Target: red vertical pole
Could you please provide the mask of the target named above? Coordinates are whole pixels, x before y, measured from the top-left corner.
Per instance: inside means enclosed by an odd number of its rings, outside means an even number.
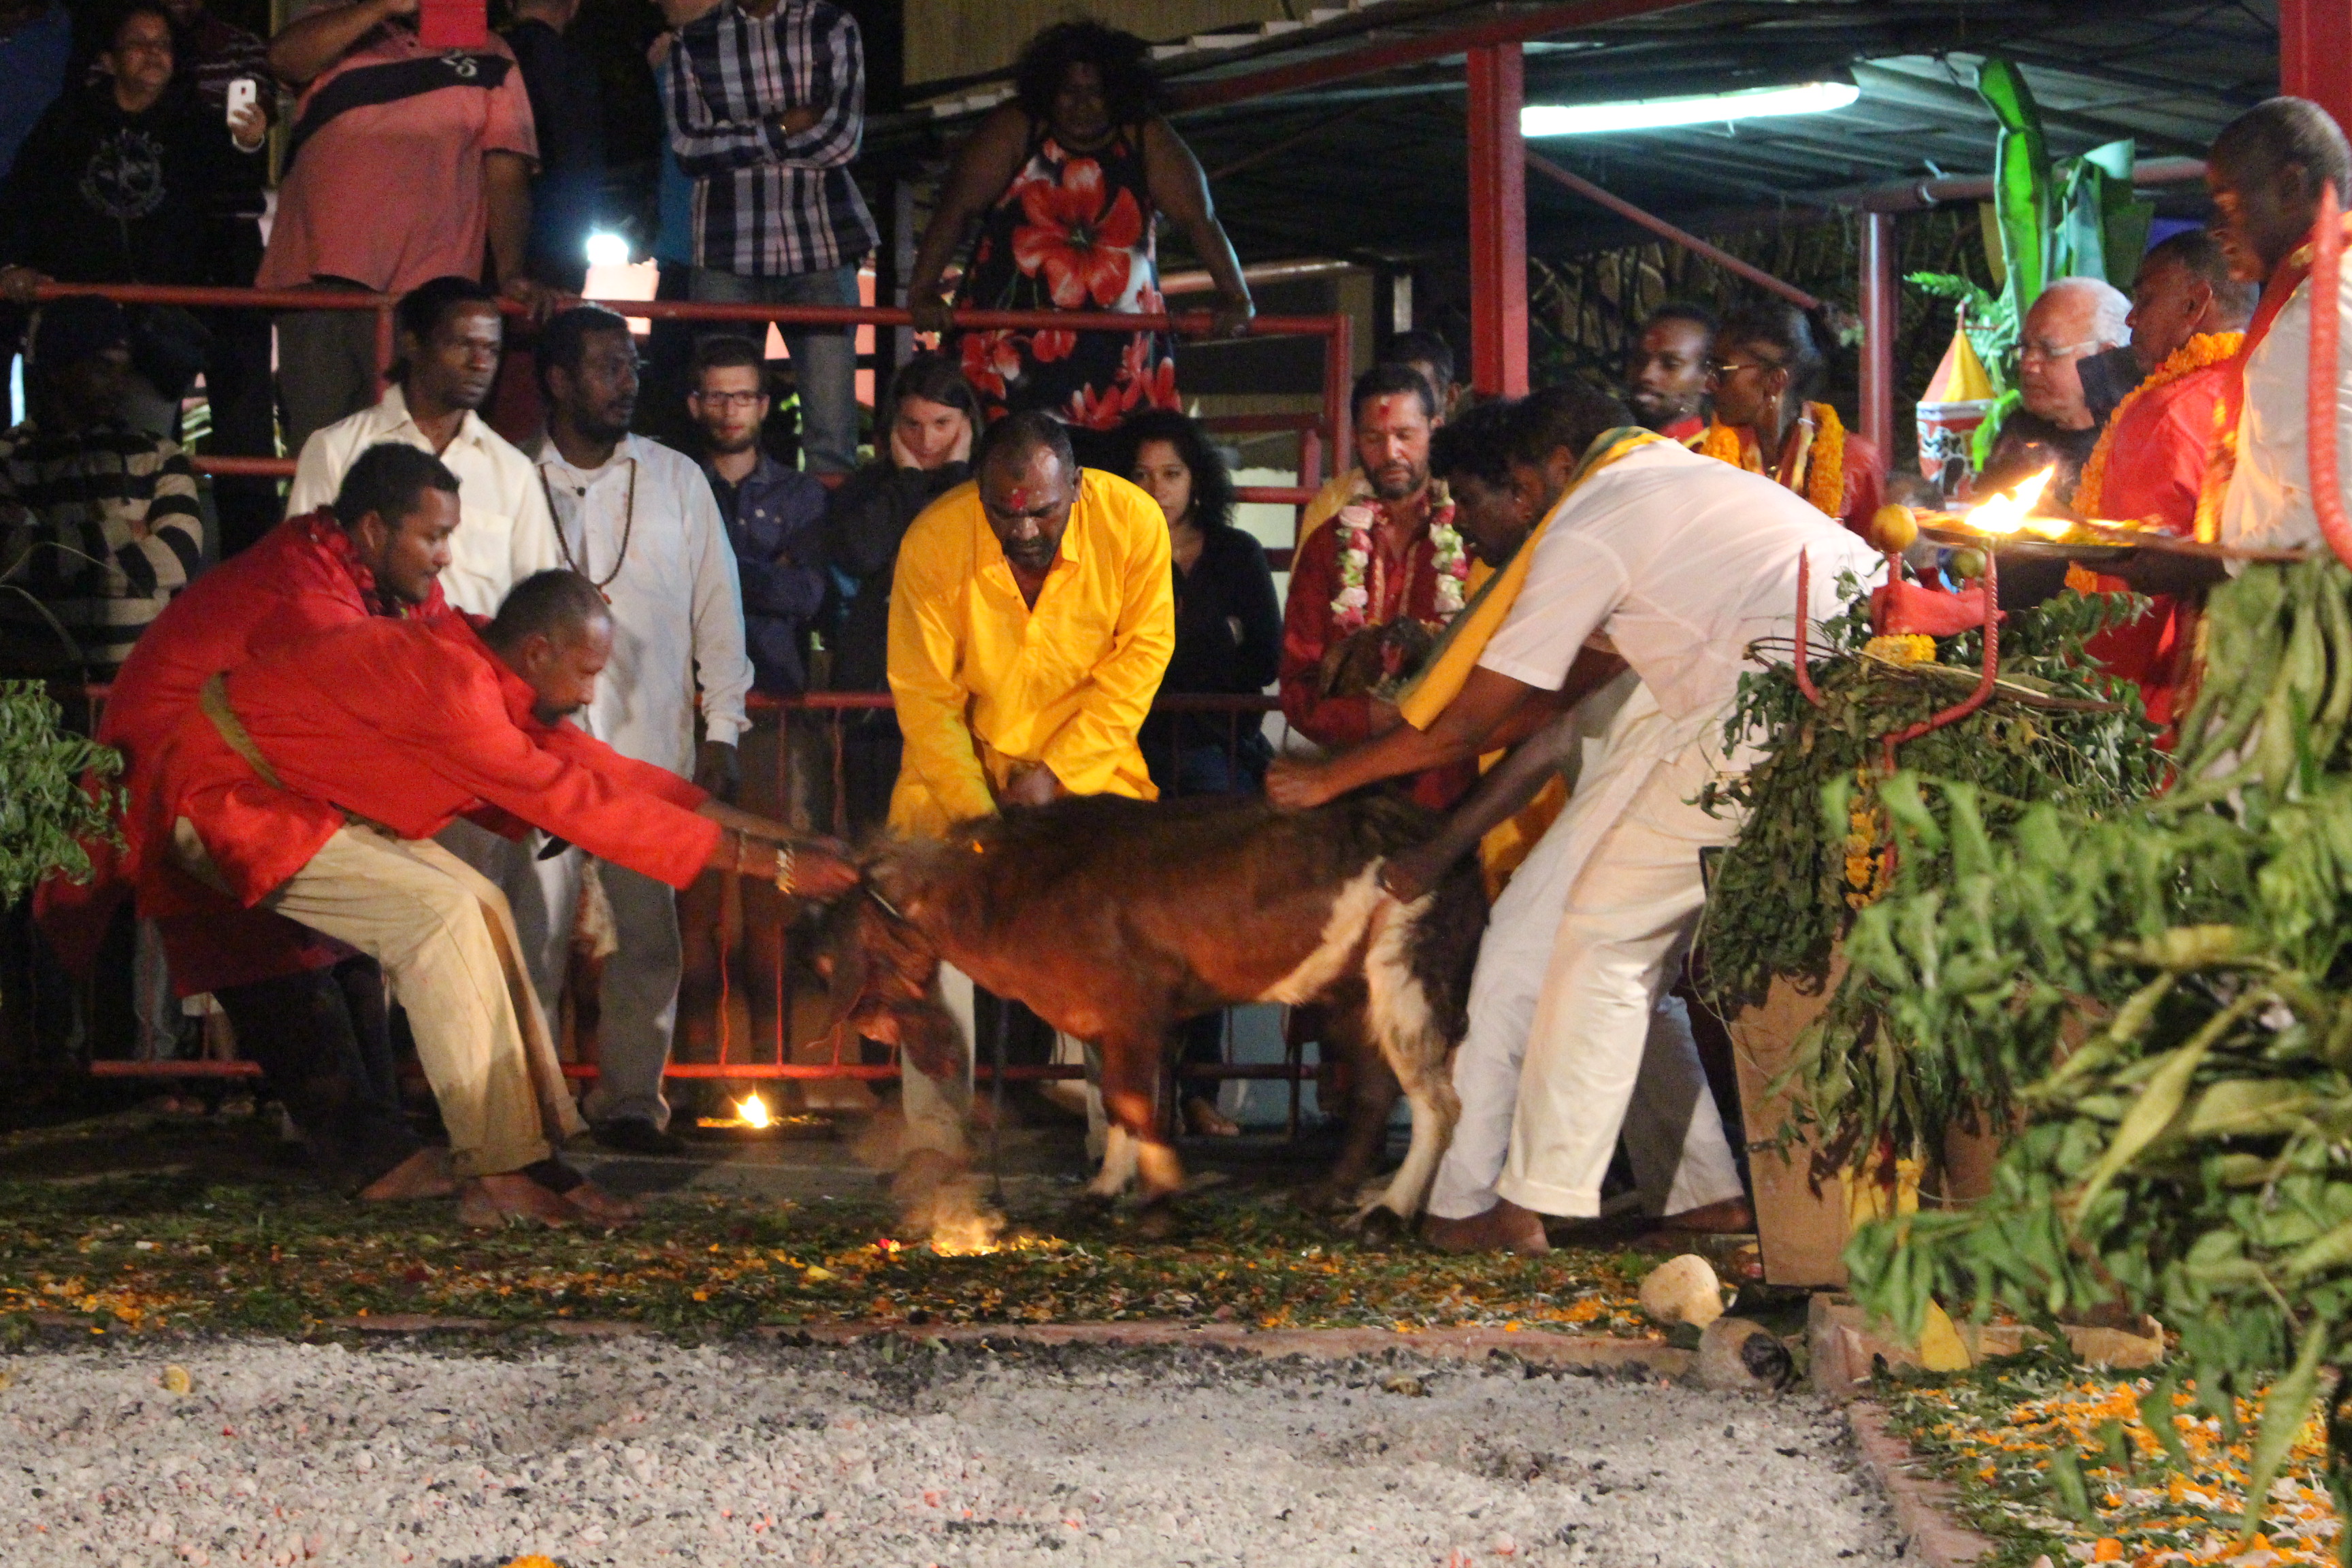
[[[2347,49],[2347,38],[2352,38],[2352,0],[2279,0],[2280,84],[2282,93],[2315,100],[2343,126],[2352,126],[2352,49]]]
[[[1894,214],[1871,211],[1864,213],[1862,237],[1862,272],[1860,293],[1864,328],[1860,369],[1860,411],[1862,434],[1885,458],[1893,449],[1895,355],[1898,312]]]
[[[1469,97],[1468,174],[1472,308],[1472,367],[1474,386],[1483,395],[1517,396],[1528,387],[1528,318],[1526,227],[1525,153],[1520,126],[1524,82],[1521,46],[1515,43],[1470,49],[1466,55]]]

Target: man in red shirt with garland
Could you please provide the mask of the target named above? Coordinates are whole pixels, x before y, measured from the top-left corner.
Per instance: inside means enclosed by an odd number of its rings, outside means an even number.
[[[1282,709],[1291,727],[1327,749],[1353,746],[1393,729],[1399,721],[1394,702],[1372,692],[1333,691],[1327,678],[1327,656],[1359,631],[1415,621],[1433,638],[1463,606],[1469,562],[1465,545],[1453,523],[1453,507],[1431,479],[1428,445],[1438,414],[1429,384],[1417,370],[1403,364],[1378,364],[1359,378],[1351,394],[1358,452],[1371,495],[1347,506],[1301,543],[1293,563],[1279,670]],[[1413,781],[1413,798],[1433,810],[1448,807],[1475,780],[1475,765],[1463,764],[1436,771]],[[1388,670],[1391,689],[1414,670]]]
[[[587,579],[560,570],[526,578],[481,629],[454,615],[417,625],[372,617],[287,646],[205,682],[194,712],[162,749],[139,830],[145,861],[166,855],[177,868],[247,908],[262,907],[364,952],[383,964],[406,1010],[449,1137],[464,1224],[491,1225],[510,1216],[614,1223],[635,1215],[554,1157],[560,1141],[585,1129],[565,1087],[502,894],[430,837],[461,815],[514,837],[528,825],[680,888],[707,868],[773,878],[782,890],[824,898],[855,883],[856,870],[819,848],[795,848],[783,827],[723,805],[668,771],[625,759],[563,721],[590,701],[613,645],[610,610]]]
[[[431,620],[449,614],[437,582],[458,517],[457,479],[432,455],[401,446],[373,447],[353,465],[331,507],[285,521],[255,546],[198,577],[143,633],[111,685],[97,739],[123,754],[128,844],[121,870],[139,864],[149,880],[142,912],[160,902],[183,909],[157,921],[175,991],[183,996],[211,993],[229,1017],[244,1054],[259,1064],[330,1184],[373,1200],[442,1195],[452,1190],[440,1152],[426,1149],[407,1126],[394,1079],[381,974],[372,961],[269,911],[245,909],[174,872],[164,857],[142,858],[137,834],[162,748],[195,707],[205,681],[271,648],[328,628],[376,616]],[[120,874],[78,889],[52,883],[43,889],[44,922],[69,936],[96,934],[127,887]]]
[[[2214,437],[2214,415],[2254,305],[2255,287],[2232,279],[2221,245],[2208,232],[2199,228],[2174,235],[2149,250],[2141,263],[2133,290],[2131,349],[2145,378],[2111,416],[2083,471],[2073,504],[2081,515],[2139,524],[2186,538],[2194,537],[2196,513]],[[2160,595],[2138,621],[2101,633],[2087,648],[2110,672],[2141,685],[2148,718],[2162,725],[2172,721],[2176,658],[2190,625],[2175,597]],[[2095,585],[2105,592],[2125,590],[2123,580],[2101,575]]]

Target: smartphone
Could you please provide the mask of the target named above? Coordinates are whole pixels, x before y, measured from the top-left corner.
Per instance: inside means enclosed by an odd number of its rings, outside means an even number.
[[[226,116],[233,126],[243,112],[253,108],[257,100],[257,84],[254,79],[242,78],[232,80],[228,85],[226,96]]]
[[[417,14],[419,41],[425,47],[435,48],[480,48],[489,42],[486,0],[422,0]]]

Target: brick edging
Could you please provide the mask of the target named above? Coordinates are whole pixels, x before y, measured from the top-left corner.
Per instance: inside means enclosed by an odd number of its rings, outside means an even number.
[[[1910,1446],[1892,1430],[1884,1409],[1871,1401],[1856,1399],[1846,1406],[1846,1415],[1859,1451],[1892,1502],[1900,1527],[1909,1539],[1904,1554],[1931,1568],[1967,1568],[1991,1555],[1995,1543],[1960,1523],[1950,1510],[1958,1490],[1949,1483],[1926,1475]]]
[[[1436,1328],[1410,1332],[1374,1328],[1267,1330],[1215,1322],[1194,1325],[1169,1322],[908,1324],[862,1321],[803,1325],[762,1325],[749,1331],[751,1337],[845,1345],[885,1335],[965,1343],[1012,1341],[1033,1345],[1198,1346],[1276,1357],[1293,1354],[1337,1359],[1399,1350],[1436,1359],[1475,1361],[1501,1350],[1528,1363],[1549,1366],[1605,1368],[1642,1365],[1667,1377],[1679,1377],[1688,1369],[1692,1352],[1653,1341],[1489,1328]],[[540,1331],[568,1338],[622,1337],[662,1331],[651,1325],[621,1321],[564,1320],[509,1323],[494,1320],[409,1314],[386,1314],[329,1320],[328,1327],[374,1333]]]

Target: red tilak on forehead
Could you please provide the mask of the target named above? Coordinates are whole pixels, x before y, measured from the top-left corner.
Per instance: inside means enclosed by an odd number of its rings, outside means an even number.
[[[1016,487],[1010,491],[1009,501],[1010,507],[1017,510],[1026,509],[1029,503],[1029,492],[1024,488]]]

